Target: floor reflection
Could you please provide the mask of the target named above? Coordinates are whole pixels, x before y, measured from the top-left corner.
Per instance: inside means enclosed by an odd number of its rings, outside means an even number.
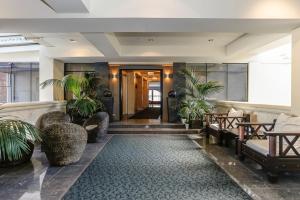
[[[270,184],[267,180],[266,174],[263,170],[261,166],[247,158],[244,162],[240,162],[235,155],[234,144],[232,144],[230,148],[218,146],[215,141],[213,137],[208,138],[204,135],[199,136],[191,138],[199,144],[202,149],[206,152],[208,156],[212,159],[234,180],[249,194],[255,199],[270,199],[275,200],[279,199],[281,200],[285,199],[290,200],[300,199],[300,173],[294,173],[290,174],[288,173],[281,175],[278,184]]]
[[[30,162],[11,168],[0,168],[0,199],[11,200],[49,200],[53,199],[57,200],[62,198],[63,196],[77,179],[98,153],[103,148],[105,143],[112,137],[110,135],[104,140],[94,144],[88,144],[80,161],[72,165],[61,167],[49,167],[45,154],[41,152],[39,148],[37,147]]]

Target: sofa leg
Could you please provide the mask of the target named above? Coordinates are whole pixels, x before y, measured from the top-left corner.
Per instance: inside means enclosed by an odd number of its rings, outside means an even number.
[[[225,147],[229,147],[230,145],[230,139],[227,137],[225,137]]]
[[[217,138],[217,142],[219,146],[223,146],[223,136],[221,135],[220,134]]]
[[[238,157],[240,161],[244,161],[245,159],[245,155],[241,154],[239,154]]]
[[[270,172],[271,171],[267,172],[267,177],[269,182],[272,183],[277,183],[278,181],[278,177],[280,176],[276,173]]]

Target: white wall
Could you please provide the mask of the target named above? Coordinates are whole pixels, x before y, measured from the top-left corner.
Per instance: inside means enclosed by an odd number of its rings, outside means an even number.
[[[39,52],[37,51],[31,51],[17,52],[13,52],[5,53],[0,51],[0,62],[39,62]]]
[[[1,111],[0,109],[0,114],[3,115],[13,116],[32,124],[38,125],[38,122],[41,115],[48,112],[55,111],[60,111],[65,112],[66,108],[66,102],[62,101],[53,101],[51,102],[34,102],[20,103],[4,104],[0,105]]]
[[[40,60],[39,69],[39,77],[40,83],[41,83],[49,79],[53,79],[53,78],[57,79],[61,79],[64,75],[64,63],[55,59],[45,56],[41,51],[39,59]],[[49,86],[43,89],[40,89],[40,98],[39,96],[40,101],[50,101],[63,100],[63,91],[59,88],[56,86]]]
[[[248,98],[250,103],[263,104],[278,105],[291,106],[291,63],[269,63],[253,62],[249,64],[249,89]]]

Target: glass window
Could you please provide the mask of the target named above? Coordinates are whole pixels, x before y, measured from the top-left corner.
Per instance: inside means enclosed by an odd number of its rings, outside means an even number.
[[[216,81],[220,84],[224,86],[224,88],[222,91],[217,93],[210,96],[210,98],[214,98],[220,100],[227,100],[227,65],[225,64],[207,64],[207,81]]]
[[[220,92],[209,97],[209,98],[213,98],[219,100],[242,101],[248,101],[248,64],[244,63],[224,64],[218,64],[210,63],[212,64],[198,63],[187,63],[187,68],[194,70],[197,75],[203,82],[208,81],[216,81],[223,85],[224,89]]]
[[[22,102],[39,101],[39,64],[35,63],[0,63],[0,95],[1,93],[0,101],[1,103],[14,102]]]
[[[187,68],[192,69],[201,81],[205,83],[207,80],[207,65],[202,63],[198,64],[190,63],[192,64],[187,64]]]
[[[248,91],[247,87],[248,83],[248,65],[246,64],[228,64],[228,77],[227,96],[227,100],[234,101],[247,101],[247,96]]]

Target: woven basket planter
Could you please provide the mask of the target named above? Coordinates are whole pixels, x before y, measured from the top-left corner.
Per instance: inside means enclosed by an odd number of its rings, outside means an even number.
[[[40,117],[40,121],[39,128],[42,130],[48,126],[53,124],[66,123],[72,122],[71,121],[71,119],[69,115],[63,112],[59,111],[52,111],[54,112],[49,112],[44,114]]]
[[[63,123],[61,124],[54,124],[50,125],[44,129],[44,134],[43,143],[45,152],[50,165],[61,166],[66,165],[77,162],[81,157],[87,143],[87,134],[84,128],[78,125],[70,123]]]
[[[99,112],[95,114],[91,117],[92,118],[87,119],[83,125],[83,126],[86,130],[88,134],[88,141],[89,143],[93,143],[97,142],[97,138],[100,139],[101,139],[105,138],[108,130],[109,124],[109,117],[108,113],[104,112]]]

